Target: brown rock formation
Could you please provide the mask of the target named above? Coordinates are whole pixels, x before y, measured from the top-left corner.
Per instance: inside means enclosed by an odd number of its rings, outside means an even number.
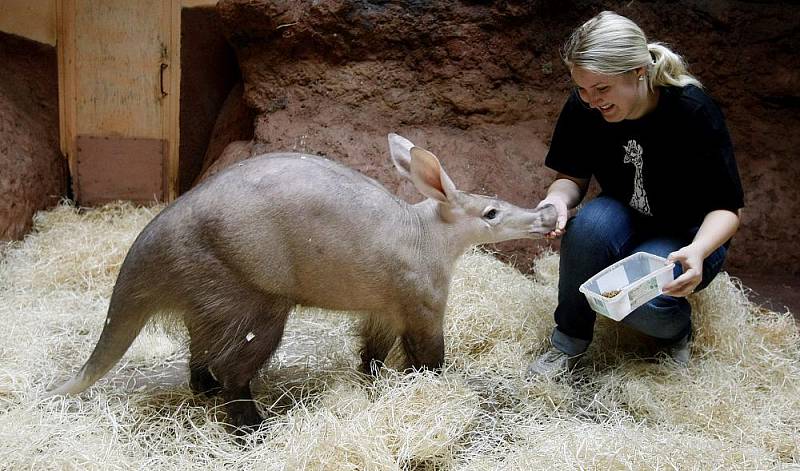
[[[35,212],[52,206],[66,195],[67,187],[66,159],[60,154],[59,146],[57,57],[54,48],[0,32],[0,241],[19,239],[25,235],[32,225],[32,217]]]
[[[748,204],[729,259],[729,268],[780,269],[800,274],[800,251],[793,250],[800,199],[795,188],[800,174],[800,162],[794,157],[800,147],[800,138],[795,130],[800,122],[796,52],[800,43],[800,6],[788,2],[700,1],[661,2],[521,1],[492,2],[463,0],[385,2],[374,0],[223,0],[217,7],[228,37],[236,51],[245,80],[245,101],[258,112],[254,143],[232,154],[250,156],[255,148],[266,151],[291,150],[325,154],[362,170],[411,201],[419,199],[410,185],[397,179],[387,157],[385,134],[395,130],[438,154],[454,180],[466,190],[497,194],[519,205],[533,205],[542,197],[553,174],[542,165],[554,123],[569,87],[569,76],[557,53],[571,29],[602,9],[613,9],[636,20],[653,40],[666,42],[689,60],[691,68],[724,108],[734,140]],[[524,270],[528,257],[544,245],[526,242],[502,247],[505,253],[521,254],[520,265]]]

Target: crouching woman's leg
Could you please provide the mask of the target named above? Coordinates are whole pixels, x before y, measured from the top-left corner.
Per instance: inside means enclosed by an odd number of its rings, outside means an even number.
[[[691,333],[691,307],[686,297],[674,297],[666,295],[660,295],[635,310],[621,321],[627,325],[645,334],[663,341],[666,345],[673,344],[686,345]],[[650,239],[634,248],[632,252],[642,251],[666,258],[671,253],[690,243],[691,239],[685,240],[675,237],[660,237]],[[703,277],[695,292],[702,290],[712,281],[721,270],[728,249],[724,246],[719,248],[706,258],[703,265]],[[681,265],[677,262],[673,272],[676,278],[683,272]]]
[[[592,339],[596,316],[583,294],[579,292],[579,286],[594,274],[620,259],[635,242],[636,225],[635,216],[627,205],[609,197],[598,196],[585,204],[567,224],[560,248],[558,295],[558,305],[554,314],[556,325],[551,337],[552,348],[533,361],[528,368],[528,376],[557,374],[573,367],[577,357],[586,350]]]

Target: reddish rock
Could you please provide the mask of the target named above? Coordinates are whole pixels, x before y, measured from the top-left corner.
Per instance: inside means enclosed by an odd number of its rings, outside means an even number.
[[[201,169],[194,184],[198,183],[217,171],[211,168],[219,168],[223,162],[229,163],[234,160],[230,157],[226,156],[222,159],[223,152],[229,144],[244,140],[250,140],[253,136],[253,128],[254,112],[243,102],[243,86],[240,82],[230,91],[221,108],[213,127],[205,153],[201,163]],[[220,164],[214,164],[220,159]]]
[[[54,48],[8,34],[0,33],[0,110],[0,241],[20,239],[31,229],[33,213],[51,207],[66,195],[67,185],[66,159],[60,154],[59,147],[57,56]]]
[[[553,175],[543,167],[543,159],[556,117],[570,87],[568,74],[558,55],[558,49],[574,27],[606,7],[635,19],[654,40],[666,42],[689,60],[691,68],[721,105],[728,118],[745,187],[747,208],[729,258],[728,268],[770,269],[800,275],[800,251],[794,250],[800,204],[796,183],[800,177],[800,161],[794,158],[800,145],[799,69],[795,66],[800,37],[800,6],[789,2],[697,1],[659,2],[524,1],[490,2],[462,0],[383,2],[360,0],[224,0],[217,5],[228,38],[236,50],[244,78],[246,103],[257,112],[254,146],[271,152],[291,150],[324,154],[364,171],[412,202],[420,198],[409,184],[398,179],[387,157],[385,134],[395,130],[439,155],[455,182],[466,190],[496,194],[517,204],[529,206],[539,201]],[[545,243],[522,242],[502,248],[505,254],[516,254],[521,268]]]

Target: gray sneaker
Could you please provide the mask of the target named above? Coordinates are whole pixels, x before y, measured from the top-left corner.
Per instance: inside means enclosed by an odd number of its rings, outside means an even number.
[[[681,366],[687,366],[690,358],[690,347],[689,336],[687,335],[668,347],[668,355],[674,362]]]
[[[553,378],[561,375],[573,369],[581,355],[570,356],[554,347],[552,347],[530,363],[527,369],[526,376],[532,378],[541,376]]]

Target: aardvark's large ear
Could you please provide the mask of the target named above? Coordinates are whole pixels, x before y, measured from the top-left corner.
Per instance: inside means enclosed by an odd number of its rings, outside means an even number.
[[[444,203],[453,203],[456,193],[456,188],[449,176],[445,172],[436,156],[430,152],[424,149],[415,146],[411,148],[410,152],[411,156],[411,179],[418,190],[424,195],[428,197]]]
[[[411,158],[410,151],[414,144],[407,139],[394,133],[389,133],[388,136],[390,155],[393,163],[400,174],[406,178],[411,179]]]

